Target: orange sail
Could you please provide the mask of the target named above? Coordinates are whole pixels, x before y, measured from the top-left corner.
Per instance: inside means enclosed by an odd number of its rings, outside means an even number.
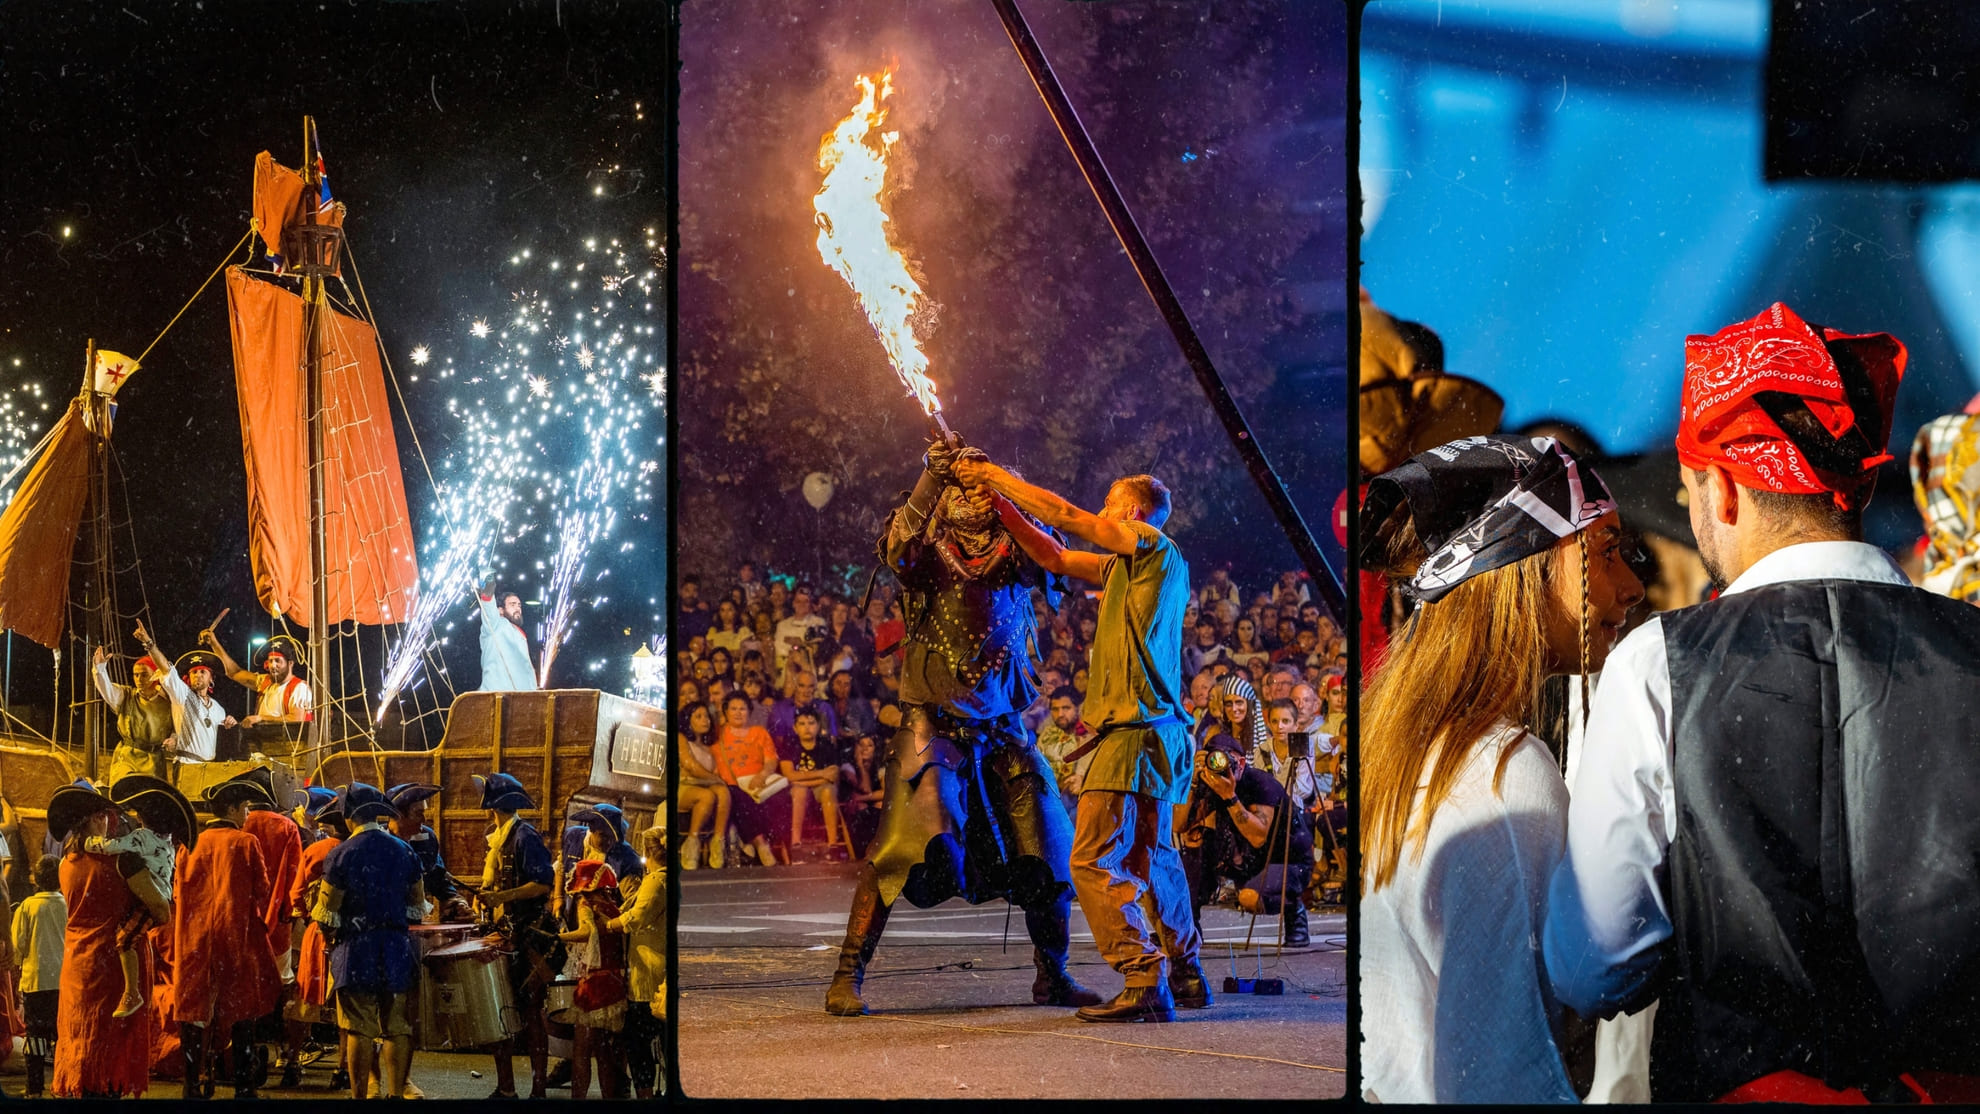
[[[304,199],[306,184],[302,173],[276,163],[269,152],[263,151],[257,157],[254,174],[253,213],[255,223],[268,255],[279,261],[289,249],[284,243],[287,228],[304,222],[303,206],[312,203]],[[341,227],[345,217],[342,205],[332,205],[316,214],[316,222]]]
[[[324,328],[325,540],[327,559],[327,626],[349,621],[372,625],[403,622],[410,614],[417,569],[412,534],[375,331],[365,322],[331,310]],[[297,624],[309,624],[311,605],[307,400],[302,299],[286,290],[231,268],[226,274],[248,488],[250,561],[261,605]]]
[[[65,621],[72,553],[89,486],[89,437],[81,400],[73,401],[49,437],[47,447],[23,479],[19,492],[0,517],[0,624],[52,650],[58,647]]]

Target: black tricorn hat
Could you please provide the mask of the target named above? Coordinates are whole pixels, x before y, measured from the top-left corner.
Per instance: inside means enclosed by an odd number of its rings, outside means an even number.
[[[248,778],[236,778],[210,786],[198,803],[201,810],[216,815],[241,801],[266,804],[272,806],[276,803],[272,792],[256,781]]]
[[[55,839],[63,839],[91,815],[104,810],[120,810],[118,804],[83,779],[74,784],[61,786],[52,794],[46,809],[47,830]]]
[[[192,650],[181,656],[175,663],[175,668],[182,678],[189,680],[190,672],[196,668],[205,668],[216,678],[222,674],[221,664],[217,656],[207,651],[199,650]]]
[[[138,813],[147,826],[164,833],[190,849],[195,842],[198,830],[194,809],[181,792],[167,782],[148,775],[128,775],[111,786],[110,797],[122,806]]]
[[[270,652],[280,652],[287,658],[297,673],[306,671],[307,665],[302,646],[298,640],[286,634],[279,634],[271,637],[255,650],[252,660],[253,669],[259,670],[263,668],[266,658]]]
[[[265,766],[253,766],[227,780],[251,782],[266,792],[269,804],[276,804],[272,769]]]

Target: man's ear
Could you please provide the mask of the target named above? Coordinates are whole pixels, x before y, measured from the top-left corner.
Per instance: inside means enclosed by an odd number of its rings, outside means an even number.
[[[1716,463],[1707,464],[1707,482],[1711,486],[1714,499],[1714,517],[1720,522],[1729,526],[1736,525],[1741,511],[1740,488],[1726,468]]]

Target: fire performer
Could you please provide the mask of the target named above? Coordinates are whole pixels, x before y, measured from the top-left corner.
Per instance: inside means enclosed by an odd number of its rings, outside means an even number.
[[[328,961],[353,1099],[365,1098],[373,1064],[375,1042],[382,1042],[383,1054],[379,1056],[380,1094],[397,1096],[405,1094],[412,1048],[406,1000],[417,984],[419,953],[409,929],[429,912],[419,860],[406,843],[391,834],[385,823],[398,814],[378,788],[355,782],[339,790],[339,807],[353,831],[325,860],[321,887],[312,912],[312,921],[325,927],[333,941]]]
[[[215,674],[221,669],[219,659],[207,651],[193,650],[180,657],[172,669],[160,671],[164,693],[170,701],[174,730],[164,749],[181,763],[214,761],[217,756],[217,741],[219,728],[236,726],[237,722],[212,695]],[[152,662],[171,661],[158,647],[141,623],[133,634]]]
[[[483,789],[481,807],[490,813],[489,849],[476,898],[510,951],[508,974],[532,1069],[532,1098],[544,1098],[548,1080],[548,1054],[544,1007],[548,987],[563,962],[551,900],[555,875],[552,857],[540,834],[517,811],[537,807],[516,778],[499,772],[477,778]],[[512,1053],[515,1041],[513,1037],[493,1047],[497,1087],[491,1098],[516,1098]]]
[[[446,866],[437,834],[425,822],[427,802],[440,792],[439,786],[414,783],[403,783],[386,789],[386,797],[398,814],[388,822],[393,834],[408,843],[421,863],[425,893],[439,906],[439,918],[442,922],[459,923],[473,920],[472,910]]]
[[[901,583],[908,634],[901,680],[902,724],[891,740],[880,829],[861,869],[837,969],[826,997],[826,1010],[835,1015],[862,1015],[861,984],[896,898],[922,909],[959,895],[976,904],[999,896],[1021,907],[1035,952],[1034,1003],[1063,1006],[1095,1006],[1101,998],[1068,975],[1072,831],[1051,770],[1019,718],[1037,696],[1029,658],[1035,623],[1030,591],[1035,585],[1056,596],[1053,585],[999,525],[987,494],[969,495],[948,480],[957,453],[939,442],[930,448],[926,468],[906,502],[894,511],[880,546],[882,558]]]
[[[232,1043],[235,1098],[255,1098],[261,1066],[253,1041],[254,1022],[275,1008],[280,985],[265,915],[272,893],[259,841],[243,828],[252,802],[274,807],[273,795],[255,780],[239,778],[213,785],[199,803],[211,815],[190,852],[179,859],[174,912],[176,1017],[185,1067],[184,1099],[210,1097],[211,1085],[203,1082],[209,1060],[217,1064],[224,1047]]]
[[[1180,673],[1183,616],[1189,601],[1188,564],[1160,528],[1170,515],[1171,493],[1152,475],[1116,479],[1099,514],[1089,513],[985,460],[960,460],[954,475],[964,486],[989,488],[998,516],[1026,555],[1046,571],[1104,585],[1083,713],[1100,740],[1085,777],[1077,811],[1071,869],[1081,906],[1103,957],[1124,976],[1125,988],[1110,1003],[1082,1008],[1076,1016],[1092,1022],[1172,1021],[1175,1005],[1205,1009],[1211,998],[1197,959],[1199,943],[1185,874],[1173,840],[1172,811],[1190,796],[1193,750]],[[1032,522],[1032,518],[1103,548],[1107,555],[1069,550]]]
[[[1614,650],[1597,690],[1568,811],[1567,855],[1553,877],[1544,942],[1546,969],[1561,1000],[1584,1015],[1610,1015],[1658,999],[1649,1069],[1654,1101],[1962,1101],[1980,1093],[1980,926],[1968,912],[1980,903],[1980,815],[1971,807],[1980,779],[1980,611],[1913,586],[1882,551],[1863,543],[1862,516],[1886,447],[1907,349],[1890,334],[1853,335],[1809,324],[1780,303],[1710,336],[1688,336],[1677,446],[1693,530],[1719,598],[1651,618]]]
[[[523,616],[521,597],[513,591],[497,592],[491,587],[482,587],[478,592],[481,622],[480,639],[482,667],[481,691],[529,691],[539,688],[531,661],[527,635],[521,624]]]
[[[141,657],[133,665],[131,686],[120,685],[110,680],[108,650],[99,646],[94,651],[92,676],[101,695],[116,716],[120,740],[113,753],[107,784],[114,784],[127,775],[141,774],[163,779],[168,777],[167,741],[173,737],[173,706],[160,685],[160,658]]]
[[[267,640],[251,657],[254,673],[242,668],[226,652],[212,630],[201,632],[201,640],[216,655],[229,677],[257,694],[257,711],[241,720],[241,726],[252,728],[264,723],[297,724],[309,722],[312,718],[313,694],[309,684],[297,672],[305,666],[300,644],[289,635],[277,635]]]

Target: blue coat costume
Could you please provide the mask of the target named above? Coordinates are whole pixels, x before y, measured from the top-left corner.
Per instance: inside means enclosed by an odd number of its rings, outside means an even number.
[[[418,950],[408,929],[421,912],[412,905],[422,897],[422,872],[419,860],[409,845],[382,828],[365,826],[341,844],[325,861],[324,882],[341,895],[329,958],[334,987],[372,993],[404,993],[416,985]]]

